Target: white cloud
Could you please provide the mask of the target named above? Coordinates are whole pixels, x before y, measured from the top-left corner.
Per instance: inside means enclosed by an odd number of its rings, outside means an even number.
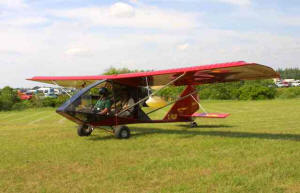
[[[300,43],[300,38],[296,38],[265,33],[240,32],[231,30],[220,30],[202,29],[193,33],[161,33],[157,34],[131,33],[120,35],[101,32],[95,33],[86,33],[88,26],[75,26],[69,23],[58,23],[45,29],[33,30],[9,30],[0,32],[0,51],[1,55],[0,64],[1,68],[6,70],[1,72],[0,88],[8,84],[15,86],[30,85],[37,85],[24,79],[38,75],[52,76],[59,75],[87,75],[100,74],[110,66],[121,67],[127,67],[133,69],[164,69],[188,66],[243,60],[265,64],[277,68],[283,65],[287,66],[296,64],[295,57],[300,55],[300,49],[295,49]],[[8,76],[12,71],[15,76]],[[187,43],[187,40],[192,42],[192,44]]]
[[[129,0],[129,2],[134,3],[138,3],[138,0]]]
[[[74,47],[76,48],[70,48],[65,51],[65,54],[72,56],[90,56],[92,54],[90,50],[86,48],[78,48]]]
[[[238,19],[243,20],[245,21],[245,25],[248,25],[249,20],[251,25],[258,25],[263,26],[259,28],[261,29],[254,29],[257,30],[263,30],[268,31],[267,27],[271,27],[276,28],[280,30],[281,29],[284,31],[289,31],[284,28],[291,26],[292,27],[299,27],[300,25],[300,15],[298,14],[287,14],[273,9],[269,9],[261,8],[263,9],[251,8],[247,8],[247,10],[243,9],[236,10],[230,14],[228,20],[234,19],[234,20]],[[279,31],[275,30],[277,31],[273,31],[273,33],[277,33]],[[266,28],[262,27],[266,25]]]
[[[24,79],[38,75],[52,76],[59,75],[87,75],[100,74],[110,66],[121,67],[126,67],[134,69],[163,69],[241,60],[252,61],[268,65],[275,68],[282,67],[292,67],[299,65],[297,59],[300,54],[300,36],[281,36],[273,32],[260,32],[256,29],[252,31],[224,30],[213,29],[203,24],[199,14],[189,12],[166,10],[162,8],[152,7],[141,4],[129,4],[121,3],[121,8],[118,3],[109,6],[51,10],[35,10],[31,8],[26,12],[14,12],[3,19],[0,25],[0,70],[0,88],[6,85],[18,86],[37,85]],[[32,24],[43,24],[48,23],[42,27],[30,26]],[[250,15],[247,18],[258,18],[259,14]],[[272,19],[270,12],[264,22]],[[288,19],[284,19],[279,23],[289,23]],[[296,19],[291,23],[298,23]],[[126,27],[123,31],[120,27]]]
[[[289,26],[300,26],[300,16],[286,16],[280,15],[282,16],[277,15],[277,17],[276,21],[280,23],[281,24]]]
[[[218,1],[231,4],[241,6],[247,6],[251,4],[251,0],[218,0]]]
[[[190,13],[186,13],[174,11],[169,11],[160,9],[153,7],[133,7],[128,4],[122,3],[116,3],[109,7],[95,7],[81,8],[71,9],[56,11],[51,12],[54,16],[66,18],[75,19],[79,22],[90,25],[98,26],[125,27],[139,28],[168,29],[190,29],[196,27],[199,22],[195,20],[197,15]]]
[[[131,6],[125,3],[124,3],[119,2],[114,4],[110,7],[110,11],[109,9],[111,15],[113,16],[120,17],[130,17],[134,16],[135,12],[134,13],[134,8]]]
[[[2,25],[17,26],[35,25],[42,24],[49,22],[49,20],[43,17],[15,17],[17,18],[12,18],[5,20],[0,20],[0,24]]]
[[[27,7],[27,6],[23,0],[0,0],[0,6],[3,5],[1,6],[5,6],[9,8],[22,8]]]
[[[183,51],[187,49],[188,49],[189,45],[188,43],[184,43],[184,44],[177,45],[177,49]]]

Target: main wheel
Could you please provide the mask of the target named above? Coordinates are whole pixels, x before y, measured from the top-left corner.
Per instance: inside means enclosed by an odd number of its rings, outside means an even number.
[[[93,131],[93,127],[86,125],[79,125],[77,130],[77,134],[80,136],[87,136],[91,135],[92,131]]]
[[[193,128],[198,126],[196,122],[194,122],[194,121],[190,123],[190,127]]]
[[[128,127],[126,126],[116,126],[118,127],[114,127],[114,134],[116,138],[122,139],[126,139],[130,137],[130,131]]]

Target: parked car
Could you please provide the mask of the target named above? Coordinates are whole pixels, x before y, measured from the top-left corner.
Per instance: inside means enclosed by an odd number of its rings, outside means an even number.
[[[289,87],[289,84],[286,82],[276,82],[276,84],[275,82],[276,86],[280,88],[285,87]]]
[[[24,93],[20,91],[18,91],[18,97],[22,100],[30,100],[32,98],[32,94],[28,93]]]
[[[300,86],[300,82],[295,82],[291,83],[291,86],[296,87]]]

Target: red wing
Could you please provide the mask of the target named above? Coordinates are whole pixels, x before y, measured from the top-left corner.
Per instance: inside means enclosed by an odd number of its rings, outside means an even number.
[[[87,76],[77,76],[49,77],[34,77],[29,80],[53,84],[57,84],[64,87],[74,87],[78,88],[83,87],[95,81],[104,79],[111,80],[121,83],[133,86],[147,86],[146,78],[148,81],[149,86],[159,86],[164,85],[182,75],[182,76],[171,84],[175,86],[190,85],[195,85],[211,83],[226,82],[245,80],[264,79],[280,77],[272,68],[262,65],[254,63],[248,63],[241,61],[239,62],[225,63],[192,67],[175,69],[155,71],[134,73],[115,75]]]

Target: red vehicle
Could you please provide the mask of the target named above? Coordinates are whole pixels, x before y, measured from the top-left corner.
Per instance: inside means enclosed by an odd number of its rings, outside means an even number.
[[[22,93],[24,92],[18,91],[18,95],[21,100],[30,100],[32,98],[32,94]]]
[[[195,85],[246,80],[275,78],[280,76],[271,68],[260,64],[241,62],[234,62],[192,67],[157,71],[133,73],[116,75],[84,76],[41,77],[34,77],[27,80],[30,80],[59,85],[65,87],[83,88],[74,95],[64,104],[57,109],[57,112],[68,119],[75,122],[79,125],[77,132],[79,136],[87,136],[91,134],[94,128],[98,127],[109,126],[112,133],[118,138],[130,138],[130,129],[124,125],[140,123],[158,123],[181,122],[190,122],[192,126],[196,126],[194,118],[225,118],[230,114],[222,113],[197,113],[200,106],[199,101]],[[151,93],[148,89],[152,86],[162,86],[160,90],[168,86],[185,86],[184,90],[176,100],[167,103],[163,106],[144,113],[141,107],[147,100],[155,95],[158,91]],[[173,105],[163,118],[154,120],[149,117],[152,113],[168,105]],[[98,112],[96,107],[98,103],[104,104],[103,101],[107,101],[112,104],[105,109]],[[124,107],[120,105],[124,99],[125,95],[130,96],[125,98],[131,98],[131,104]],[[102,91],[104,87],[107,92],[104,98],[98,90]],[[123,116],[124,112],[131,110],[126,116]]]

